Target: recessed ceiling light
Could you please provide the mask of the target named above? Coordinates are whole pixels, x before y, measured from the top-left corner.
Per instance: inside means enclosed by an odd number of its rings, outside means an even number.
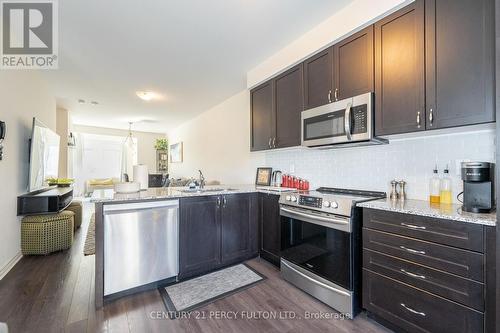
[[[137,90],[136,95],[143,100],[148,101],[149,101],[155,98],[156,96],[157,95],[153,92],[149,91],[138,91]]]
[[[78,99],[78,103],[81,104],[85,104],[85,100],[81,99]]]
[[[97,106],[99,103],[96,101],[91,101],[91,103],[90,104],[94,106]]]

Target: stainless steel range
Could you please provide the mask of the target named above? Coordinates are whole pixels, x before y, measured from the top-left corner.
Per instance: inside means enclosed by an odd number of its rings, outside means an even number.
[[[356,207],[356,203],[385,198],[387,193],[321,187],[315,191],[287,193],[280,194],[281,233],[281,275],[286,280],[325,303],[351,319],[360,311],[361,257],[361,209]]]

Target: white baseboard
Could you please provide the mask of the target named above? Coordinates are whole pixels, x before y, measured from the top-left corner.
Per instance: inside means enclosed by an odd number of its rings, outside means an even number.
[[[20,252],[18,252],[4,267],[0,268],[0,280],[2,280],[5,276],[15,265],[22,257],[22,253]]]

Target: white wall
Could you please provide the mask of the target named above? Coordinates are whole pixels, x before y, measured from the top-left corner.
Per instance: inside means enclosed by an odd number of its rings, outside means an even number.
[[[134,137],[137,138],[138,144],[137,148],[138,152],[138,163],[147,165],[150,172],[156,172],[156,151],[154,147],[157,138],[164,138],[166,134],[136,131],[132,131]],[[73,132],[83,133],[115,136],[128,137],[128,130],[123,130],[99,127],[86,126],[75,124],[73,124]]]
[[[7,133],[4,143],[4,158],[0,163],[0,273],[0,277],[4,270],[20,253],[20,219],[16,215],[17,202],[15,197],[26,192],[28,180],[29,148],[29,138],[31,134],[32,118],[36,117],[52,129],[56,129],[56,102],[51,92],[45,83],[36,71],[3,70],[0,77],[0,120],[6,121]]]
[[[376,21],[381,17],[413,1],[414,0],[354,0],[346,6],[318,25],[254,68],[247,73],[247,87],[250,88],[258,84],[300,62],[316,52],[329,46],[340,40],[345,36],[368,25]]]
[[[411,138],[392,140],[389,145],[330,150],[319,150],[302,148],[283,151],[266,152],[266,162],[268,166],[310,181],[312,189],[322,186],[390,192],[390,181],[394,179],[399,180],[403,179],[407,182],[408,198],[427,200],[429,180],[436,162],[441,174],[448,163],[452,180],[453,199],[462,189],[462,183],[456,168],[456,161],[462,159],[495,162],[495,134],[493,129],[485,129],[479,131],[445,134]],[[468,129],[462,127],[461,132]]]
[[[254,184],[256,168],[264,164],[264,157],[262,153],[250,153],[250,127],[249,94],[246,90],[231,97],[222,103],[180,126],[169,134],[170,144],[182,141],[184,148],[184,158],[182,163],[170,163],[170,173],[172,177],[198,177],[198,169],[202,170],[207,180],[218,180],[225,184]]]
[[[69,178],[68,174],[69,156],[70,150],[68,147],[68,136],[70,131],[69,128],[70,122],[69,111],[63,108],[58,107],[56,111],[56,131],[61,139],[60,143],[59,166],[59,178]]]

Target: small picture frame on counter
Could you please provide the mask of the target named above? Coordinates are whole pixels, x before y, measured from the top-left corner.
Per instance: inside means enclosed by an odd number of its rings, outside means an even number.
[[[255,185],[260,186],[270,186],[271,184],[272,172],[272,168],[264,167],[259,167],[258,169],[257,167],[256,180]]]

